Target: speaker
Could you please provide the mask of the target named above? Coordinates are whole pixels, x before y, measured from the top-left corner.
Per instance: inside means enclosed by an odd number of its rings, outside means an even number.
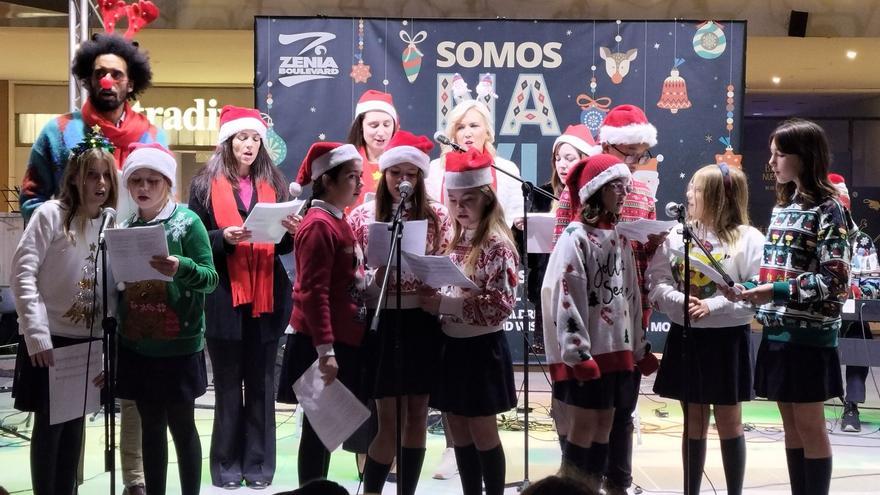
[[[806,32],[808,17],[808,12],[792,10],[790,12],[788,37],[806,37]]]

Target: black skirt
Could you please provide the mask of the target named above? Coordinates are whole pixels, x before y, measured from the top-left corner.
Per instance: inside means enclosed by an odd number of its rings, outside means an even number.
[[[398,327],[398,312],[394,310],[383,310],[377,333],[369,332],[365,341],[366,359],[366,396],[373,398],[393,397],[399,395],[414,395],[429,394],[435,385],[441,351],[442,335],[438,318],[420,309],[405,309],[400,311],[401,326]],[[396,339],[399,335],[400,341],[399,359],[394,359]],[[396,382],[400,379],[400,392],[396,393]],[[373,316],[372,310],[368,318]],[[400,365],[399,371],[395,363]]]
[[[604,373],[597,379],[582,382],[577,380],[566,380],[554,383],[552,387],[553,398],[569,405],[586,409],[607,409],[611,408],[622,409],[632,402],[632,394],[627,391],[632,390],[633,373],[629,371]]]
[[[280,378],[279,377],[278,402],[298,405],[298,401],[293,391],[293,385],[318,358],[317,351],[312,342],[312,338],[304,334],[295,333],[289,335],[285,349]],[[336,342],[333,347],[338,367],[337,379],[363,401],[362,390],[363,372],[361,354],[363,348],[351,346]]]
[[[430,406],[444,412],[467,417],[489,416],[510,410],[516,406],[516,386],[514,380],[511,354],[503,330],[487,334],[468,338],[454,338],[444,335],[437,385],[429,400]]]
[[[116,362],[117,375],[115,395],[120,398],[131,400],[149,402],[191,402],[205,393],[207,386],[207,373],[204,350],[182,356],[154,357],[142,355],[120,345]]]
[[[831,398],[843,396],[843,388],[841,368],[837,348],[815,347],[783,342],[776,342],[763,339],[758,350],[755,372],[755,391],[757,395],[773,401],[798,403],[821,402]]]
[[[686,392],[688,403],[703,404],[732,405],[753,399],[753,390],[750,330],[749,325],[719,328],[691,328],[686,368],[683,356],[683,326],[671,322],[662,359],[653,389],[659,396],[684,401]]]
[[[15,409],[20,411],[49,413],[49,393],[48,368],[33,366],[23,336],[19,336],[13,381],[12,395]],[[82,339],[70,338],[53,335],[51,339],[53,349],[89,342],[89,339]],[[101,339],[92,340],[94,346],[102,347]]]

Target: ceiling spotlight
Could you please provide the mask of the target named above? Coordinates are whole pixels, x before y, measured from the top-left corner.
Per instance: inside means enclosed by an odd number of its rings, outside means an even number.
[[[857,52],[853,50],[848,50],[846,53],[846,57],[851,60],[854,60],[857,56]]]
[[[778,76],[773,76],[771,79],[772,83],[776,85],[779,85],[781,82],[781,78]]]

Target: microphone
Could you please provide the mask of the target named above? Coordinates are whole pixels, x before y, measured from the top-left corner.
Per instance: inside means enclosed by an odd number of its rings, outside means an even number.
[[[102,210],[102,221],[99,232],[99,244],[104,244],[104,235],[105,231],[110,225],[114,223],[117,213],[115,209],[111,207],[107,207]]]
[[[668,202],[665,208],[665,211],[668,217],[672,218],[677,219],[684,215],[687,209],[685,204],[672,202]]]
[[[466,151],[463,147],[450,140],[442,131],[437,131],[434,135],[434,140],[442,144],[450,147],[454,150],[462,153]]]
[[[401,197],[401,201],[405,200],[408,197],[412,194],[413,190],[413,185],[411,182],[404,180],[398,186],[398,190]]]

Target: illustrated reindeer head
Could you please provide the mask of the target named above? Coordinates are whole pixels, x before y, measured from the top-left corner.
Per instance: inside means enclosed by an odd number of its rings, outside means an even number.
[[[605,62],[606,72],[614,84],[620,84],[629,71],[630,67],[630,62],[636,59],[638,53],[638,49],[629,49],[626,53],[616,52],[612,53],[610,49],[606,47],[600,47],[600,56]]]
[[[117,22],[124,16],[128,18],[128,27],[124,35],[125,39],[132,40],[136,33],[159,17],[159,10],[153,2],[149,0],[139,0],[135,3],[130,4],[126,4],[124,0],[100,0],[98,4],[105,30],[109,34],[114,32]]]

